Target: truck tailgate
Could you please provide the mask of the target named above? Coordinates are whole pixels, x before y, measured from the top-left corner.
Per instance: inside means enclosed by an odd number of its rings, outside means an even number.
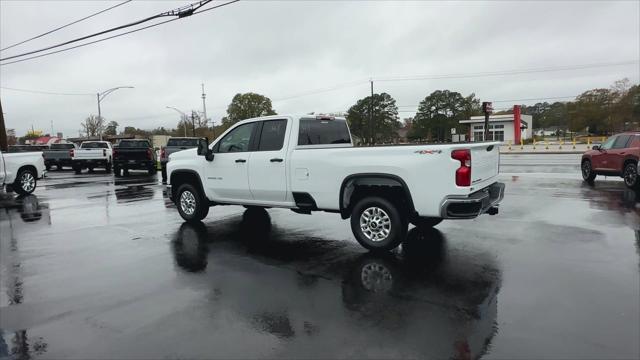
[[[473,144],[471,147],[471,157],[472,169],[471,173],[472,181],[472,185],[479,183],[498,175],[499,169],[500,154],[499,153],[499,143],[486,143],[484,144]]]
[[[106,153],[107,149],[77,149],[76,151],[75,149],[74,159],[95,159],[106,158]]]

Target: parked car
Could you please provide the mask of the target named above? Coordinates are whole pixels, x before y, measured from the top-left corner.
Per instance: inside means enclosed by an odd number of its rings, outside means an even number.
[[[21,195],[26,195],[32,193],[35,189],[37,185],[37,179],[43,178],[46,171],[43,156],[38,152],[8,153],[0,152],[0,186],[6,186],[6,191],[14,191]]]
[[[120,171],[123,171],[123,175],[128,175],[128,170],[147,170],[150,176],[156,172],[156,155],[149,141],[145,139],[125,139],[120,141],[113,151],[114,171],[115,176],[120,176]]]
[[[58,143],[56,144],[52,144],[49,149],[43,150],[43,155],[45,163],[46,169],[48,172],[54,164],[59,171],[65,166],[72,167],[72,156],[77,147],[74,143]]]
[[[638,163],[640,156],[640,132],[626,132],[609,137],[607,141],[600,145],[596,145],[590,150],[583,154],[581,162],[581,167],[583,179],[587,182],[593,182],[597,175],[615,176],[619,176],[623,178],[626,186],[632,189],[638,189],[640,186],[640,181],[638,178]]]
[[[97,167],[104,167],[107,173],[111,172],[112,166],[112,147],[110,142],[106,141],[86,141],[81,144],[80,148],[76,149],[72,152],[72,165],[76,174],[80,174],[83,169],[88,168],[91,173]]]
[[[398,246],[406,234],[409,222],[420,227],[432,227],[445,219],[470,219],[485,213],[496,214],[504,193],[504,184],[497,182],[499,163],[499,142],[401,146],[353,147],[346,119],[324,116],[286,116],[278,115],[247,120],[237,123],[209,146],[207,139],[201,139],[197,148],[171,154],[167,169],[170,187],[168,191],[183,219],[194,223],[206,217],[210,206],[230,204],[259,207],[275,207],[288,208],[298,213],[309,214],[313,211],[325,211],[339,213],[344,220],[350,217],[352,232],[361,245],[371,250],[389,250]]]
[[[174,153],[180,151],[188,149],[197,147],[199,138],[195,137],[171,137],[168,141],[165,147],[161,151],[161,156],[160,154],[162,181],[165,182],[167,181],[166,165],[169,160],[169,156]]]

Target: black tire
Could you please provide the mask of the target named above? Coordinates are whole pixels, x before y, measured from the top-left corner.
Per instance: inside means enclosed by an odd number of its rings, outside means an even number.
[[[421,217],[412,221],[411,223],[418,228],[425,229],[431,228],[440,224],[443,220],[442,218],[434,217]]]
[[[45,167],[47,171],[50,171],[51,167],[51,165],[50,164],[46,164]]]
[[[112,165],[110,162],[106,164],[105,169],[106,173],[110,173],[112,169]]]
[[[406,235],[407,229],[407,222],[395,205],[383,198],[379,197],[366,197],[358,202],[354,207],[351,216],[351,225],[352,231],[357,241],[364,247],[373,251],[386,251],[391,250],[400,245]],[[367,218],[366,213],[367,213],[369,220]]]
[[[178,190],[175,196],[175,203],[180,215],[185,221],[193,223],[194,222],[199,222],[207,216],[209,211],[209,205],[207,200],[196,187],[190,184],[184,184],[178,187]],[[183,198],[183,193],[185,197]]]
[[[82,168],[77,166],[74,166],[73,169],[75,172],[75,174],[81,174]]]
[[[625,165],[623,172],[623,178],[626,186],[630,189],[634,190],[640,188],[640,182],[638,177],[637,164],[634,162],[630,162]]]
[[[581,170],[582,176],[584,181],[588,183],[593,183],[596,177],[596,173],[593,170],[591,161],[587,159],[585,159],[584,161],[583,159],[581,166]]]
[[[37,176],[33,170],[29,169],[24,169],[19,171],[18,176],[17,176],[13,185],[13,189],[17,194],[22,195],[27,195],[32,193],[35,189],[37,185]]]
[[[56,166],[56,170],[59,171],[63,170],[63,166],[61,164],[57,164]]]
[[[155,174],[157,170],[155,168],[152,168],[148,169],[148,175],[150,175],[150,176]]]
[[[113,170],[115,178],[116,177],[120,177],[121,175],[121,169],[117,166],[114,165]]]
[[[94,168],[93,167],[89,167],[88,170],[89,173],[93,173],[94,172]]]
[[[162,182],[165,183],[166,183],[167,179],[167,175],[166,168],[165,166],[162,166],[161,171]]]

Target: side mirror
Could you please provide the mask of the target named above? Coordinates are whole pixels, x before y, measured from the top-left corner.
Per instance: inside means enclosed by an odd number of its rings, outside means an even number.
[[[212,161],[214,156],[213,157],[213,153],[209,148],[209,142],[207,138],[200,138],[198,141],[197,154],[200,156],[205,156],[206,161]]]
[[[600,145],[595,145],[591,148],[594,150],[600,150]]]

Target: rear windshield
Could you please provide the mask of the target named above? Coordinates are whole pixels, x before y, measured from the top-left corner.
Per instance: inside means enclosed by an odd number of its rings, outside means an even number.
[[[188,139],[172,138],[168,140],[167,145],[167,146],[178,147],[197,147],[198,145],[198,139]]]
[[[82,143],[81,148],[85,149],[100,148],[107,149],[108,147],[107,143],[97,142],[84,142],[86,143]]]
[[[73,149],[75,145],[71,144],[52,144],[50,147],[50,149],[55,150],[64,150]]]
[[[298,145],[316,145],[339,144],[346,144],[351,142],[346,121],[342,119],[328,120],[306,119],[301,119],[299,132]]]
[[[118,146],[120,148],[149,148],[150,146],[148,141],[121,141]]]

